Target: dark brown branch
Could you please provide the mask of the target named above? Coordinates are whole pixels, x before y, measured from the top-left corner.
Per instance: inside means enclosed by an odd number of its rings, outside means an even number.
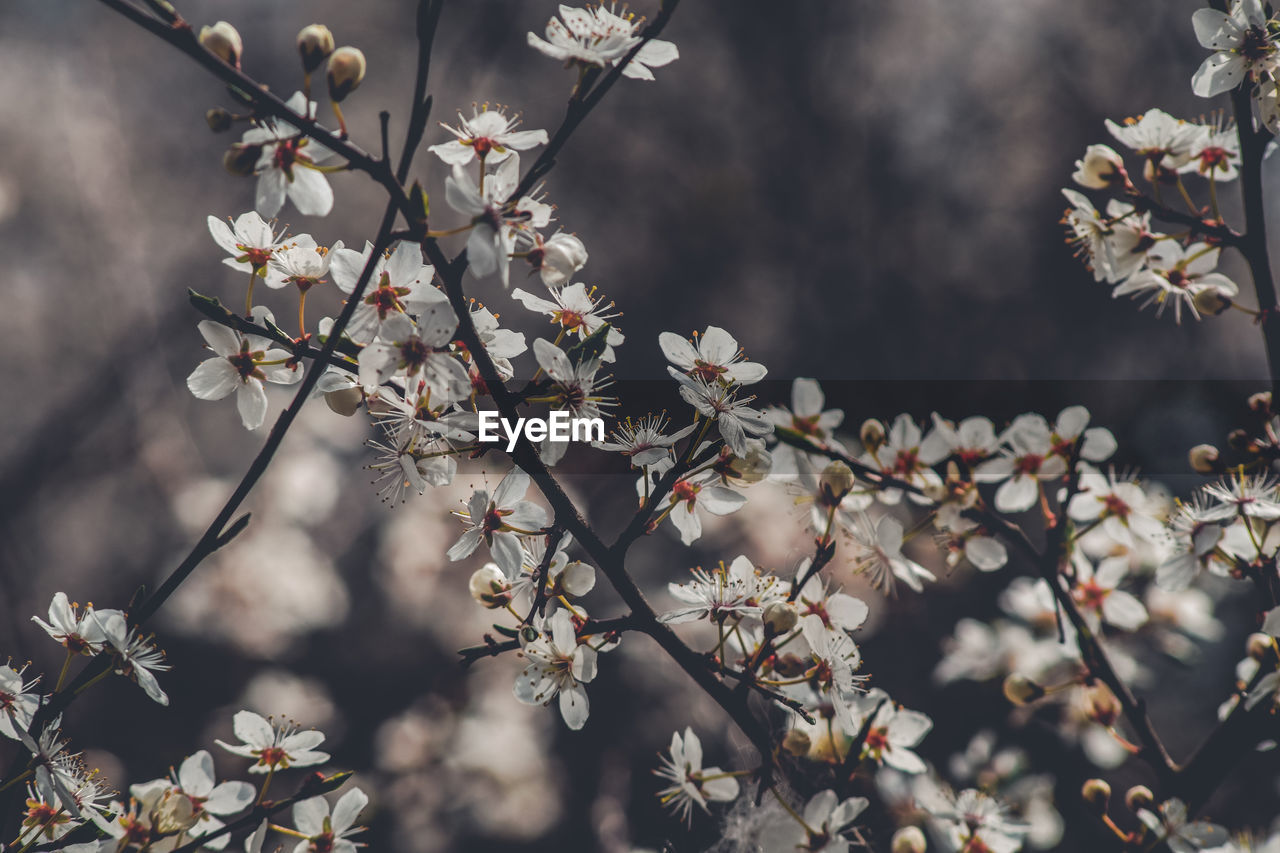
[[[482,645],[460,649],[458,653],[463,659],[463,665],[468,666],[485,657],[495,657],[520,648],[519,640],[515,638],[500,642],[486,634]],[[589,636],[615,634],[638,629],[634,618],[631,614],[600,620],[589,619],[576,633],[580,636]]]
[[[1262,181],[1262,163],[1271,133],[1263,127],[1255,128],[1252,109],[1251,82],[1247,76],[1230,94],[1241,152],[1239,176],[1245,219],[1245,233],[1241,235],[1238,247],[1249,266],[1260,313],[1259,323],[1263,336],[1273,396],[1280,401],[1280,318],[1277,314],[1277,298],[1269,254]],[[1227,12],[1227,0],[1210,0],[1210,6],[1219,11]]]
[[[443,6],[443,0],[419,0],[416,19],[416,31],[419,47],[414,91],[410,117],[404,145],[396,171],[396,179],[402,186],[407,179],[415,153],[420,145],[431,110],[432,100],[426,92],[434,40]]]
[[[532,619],[535,613],[539,616],[544,615],[547,596],[547,585],[551,562],[553,561],[556,551],[565,534],[564,529],[555,524],[545,535],[545,549],[544,554],[539,564],[534,571],[533,580],[535,590],[534,597],[527,619]]]
[[[1142,193],[1135,188],[1127,193],[1123,198],[1132,203],[1137,210],[1147,212],[1161,220],[1187,226],[1193,234],[1199,234],[1209,237],[1222,244],[1237,247],[1243,244],[1244,236],[1224,224],[1216,224],[1211,220],[1171,208]]]

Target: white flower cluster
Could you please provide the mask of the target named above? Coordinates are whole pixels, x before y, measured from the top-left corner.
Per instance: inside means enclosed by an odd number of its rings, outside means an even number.
[[[189,842],[209,851],[225,849],[235,828],[259,827],[244,840],[247,853],[261,853],[269,825],[255,813],[275,775],[292,768],[311,767],[329,762],[329,754],[314,749],[326,739],[321,731],[301,730],[286,722],[270,720],[248,710],[236,713],[232,726],[240,744],[216,742],[231,754],[253,760],[247,772],[267,775],[260,789],[245,781],[218,781],[211,753],[202,749],[184,759],[170,777],[130,785],[127,797],[119,798],[97,771],[87,768],[82,754],[71,751],[60,727],[61,716],[43,720],[39,715],[60,696],[71,663],[76,657],[103,655],[115,672],[135,680],[155,702],[169,704],[154,674],[170,669],[154,645],[129,626],[126,612],[75,605],[60,591],[51,601],[47,621],[34,616],[34,621],[66,650],[66,664],[51,694],[39,693],[40,678],[25,680],[23,671],[0,665],[0,734],[23,743],[31,755],[25,771],[10,782],[28,779],[25,810],[14,850],[47,843],[70,853],[119,853],[126,850],[170,850]],[[331,817],[324,793],[337,787],[343,777],[306,779],[298,793],[290,798],[296,828],[280,830],[302,840],[300,849],[322,849],[355,853],[356,820],[369,799],[355,787],[338,800]]]
[[[514,652],[523,661],[511,691],[521,704],[556,705],[569,730],[586,727],[599,660],[633,630],[652,636],[739,724],[762,755],[756,771],[703,767],[703,744],[691,728],[675,733],[658,769],[660,802],[684,818],[739,798],[745,777],[762,782],[784,766],[832,783],[795,808],[772,786],[780,812],[752,831],[763,850],[843,850],[865,841],[856,824],[872,800],[843,796],[860,773],[893,805],[894,850],[925,850],[927,833],[941,850],[1003,853],[1056,843],[1051,776],[1000,793],[974,765],[995,759],[994,747],[978,745],[944,771],[926,761],[930,716],[902,706],[864,672],[859,639],[872,607],[841,588],[836,572],[859,576],[890,597],[903,586],[917,593],[965,565],[989,573],[1010,565],[1010,545],[1028,549],[1035,577],[1014,577],[999,598],[1000,617],[959,622],[934,675],[939,682],[1000,679],[1023,719],[1040,700],[1061,705],[1059,731],[1104,767],[1139,751],[1119,729],[1144,676],[1140,640],[1184,661],[1222,633],[1205,580],[1210,575],[1272,583],[1280,551],[1280,484],[1262,467],[1280,456],[1280,423],[1269,422],[1249,446],[1256,459],[1229,471],[1214,452],[1201,452],[1197,470],[1224,475],[1188,503],[1172,504],[1159,488],[1103,467],[1117,453],[1116,439],[1081,406],[1065,407],[1053,420],[1031,411],[999,425],[987,417],[867,420],[854,435],[837,435],[845,420],[813,379],[795,379],[790,407],[759,408],[750,390],[768,374],[726,329],[711,324],[690,337],[663,331],[656,340],[685,411],[623,419],[589,449],[622,455],[640,506],[613,545],[604,545],[552,474],[567,450],[560,441],[514,437],[506,450],[514,463],[494,488],[475,489],[455,515],[464,529],[446,553],[452,562],[488,556],[467,582],[472,599],[502,620],[466,660]],[[603,422],[617,405],[606,369],[626,342],[613,303],[578,277],[590,257],[579,237],[557,230],[541,179],[565,138],[527,129],[501,106],[478,105],[429,150],[450,168],[442,189],[457,227],[432,231],[422,185],[407,193],[385,163],[364,169],[393,191],[386,227],[360,251],[278,231],[273,219],[288,198],[305,215],[326,215],[333,205],[326,143],[356,162],[338,103],[364,78],[364,57],[313,24],[298,39],[307,82],[284,106],[295,122],[258,116],[227,162],[258,177],[255,210],[207,225],[228,266],[249,276],[242,317],[194,294],[207,319],[197,327],[213,354],[188,376],[188,388],[201,400],[235,398],[240,420],[251,431],[266,422],[268,385],[305,381],[339,415],[365,410],[378,429],[375,485],[388,503],[454,482],[459,458],[482,455],[482,414],[529,406]],[[354,851],[366,794],[354,788],[331,806],[325,798],[345,777],[314,774],[290,797],[295,829],[263,821],[268,787],[278,773],[327,763],[323,734],[241,710],[232,721],[239,743],[216,742],[263,782],[218,781],[209,752],[197,751],[167,777],[134,786],[118,801],[66,746],[49,709],[61,699],[67,667],[48,697],[19,669],[0,667],[0,732],[29,751],[30,797],[18,849],[76,834],[74,852],[223,847],[241,829],[247,851],[259,853],[270,831],[298,839],[295,851]],[[1234,128],[1219,121],[1194,125],[1156,110],[1108,130],[1141,159],[1155,198],[1140,193],[1113,148],[1091,145],[1073,177],[1085,190],[1114,192],[1103,213],[1074,189],[1066,221],[1097,278],[1176,315],[1218,313],[1238,294],[1237,284],[1216,271],[1221,243],[1238,240],[1217,211],[1216,186],[1243,168]],[[779,574],[740,554],[667,585],[674,607],[656,613],[624,567],[627,548],[668,521],[684,546],[702,538],[704,524],[742,510],[768,480],[799,504],[814,553]],[[623,77],[649,79],[679,53],[624,9],[563,7],[529,45],[579,72],[570,110],[586,109],[583,92]],[[1264,117],[1275,94],[1275,27],[1257,0],[1239,0],[1226,12],[1197,12],[1196,35],[1215,52],[1195,76],[1195,92],[1212,96],[1249,80]],[[123,611],[79,609],[58,593],[42,626],[73,657],[99,656],[100,675],[124,674],[162,705],[164,657]],[[1280,701],[1280,607],[1267,611],[1222,716]],[[531,343],[462,292],[462,269],[510,287],[511,260],[524,260],[543,288],[509,295],[551,328]],[[1132,844],[1186,850],[1227,843],[1221,827],[1189,820],[1184,804],[1146,798],[1131,807],[1146,829]],[[342,132],[316,132],[309,76],[327,56],[330,99]],[[297,294],[297,336],[286,333],[254,295],[257,283]],[[632,608],[617,618],[593,618],[583,604],[600,573]],[[243,46],[233,28],[221,23],[197,37],[203,48],[238,69]],[[307,330],[307,298],[332,281],[341,310]],[[1208,180],[1213,216],[1193,205],[1181,178],[1193,172]],[[1160,195],[1175,186],[1192,211],[1174,216]],[[1154,214],[1191,228],[1179,237],[1151,230]],[[466,248],[448,261],[439,242],[463,234]],[[543,146],[544,153],[522,176],[521,155]],[[1021,525],[1044,532],[1045,550],[1039,553]],[[774,713],[759,720],[746,698],[762,700]],[[391,231],[394,213],[404,214],[407,230]],[[530,496],[534,485],[553,511]]]

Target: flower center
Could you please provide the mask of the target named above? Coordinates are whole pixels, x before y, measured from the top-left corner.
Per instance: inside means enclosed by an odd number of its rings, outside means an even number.
[[[700,488],[686,481],[679,481],[672,487],[672,492],[677,502],[684,502],[693,505],[696,501],[696,496]]]
[[[1108,494],[1102,498],[1105,512],[1110,515],[1125,519],[1132,510],[1127,503],[1117,496],[1113,494]]]
[[[286,751],[282,748],[273,746],[265,748],[259,753],[259,765],[270,767],[287,767],[288,761],[288,756]]]
[[[695,366],[690,371],[690,375],[702,379],[707,382],[712,382],[716,380],[723,374],[727,372],[726,368],[722,366],[708,363],[700,359],[695,361]]]

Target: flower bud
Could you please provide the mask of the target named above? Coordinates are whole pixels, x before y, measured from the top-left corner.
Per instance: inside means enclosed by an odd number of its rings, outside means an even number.
[[[1248,635],[1246,643],[1247,656],[1260,663],[1270,656],[1272,649],[1272,638],[1267,634],[1259,632]]]
[[[1032,680],[1022,675],[1012,672],[1005,680],[1003,684],[1003,692],[1006,698],[1015,706],[1023,706],[1031,703],[1043,697],[1046,693],[1044,688]]]
[[[805,732],[798,729],[792,729],[787,732],[782,741],[782,749],[788,753],[796,757],[803,757],[808,753],[811,747],[811,737]]]
[[[1111,787],[1105,780],[1097,778],[1091,778],[1084,783],[1081,794],[1083,801],[1100,815],[1106,814],[1111,793]]]
[[[854,473],[847,464],[842,461],[836,460],[827,465],[823,470],[820,476],[820,486],[824,499],[829,506],[836,506],[851,491],[856,483]]]
[[[774,601],[764,609],[762,619],[767,631],[773,636],[778,636],[791,630],[797,623],[799,618],[797,609],[791,602],[783,601]]]
[[[1228,433],[1227,440],[1229,447],[1236,450],[1246,450],[1250,448],[1251,440],[1247,431],[1243,429],[1234,429]]]
[[[335,51],[335,43],[333,35],[326,26],[319,24],[312,24],[302,29],[299,33],[297,39],[297,44],[305,72],[310,75]]]
[[[1216,316],[1221,314],[1232,305],[1232,300],[1217,288],[1209,287],[1196,294],[1193,298],[1193,303],[1196,311],[1202,315]]]
[[[1121,706],[1111,690],[1104,683],[1096,682],[1084,689],[1083,697],[1085,714],[1090,719],[1108,728],[1114,725],[1121,712]]]
[[[875,419],[867,419],[861,426],[859,434],[862,443],[868,452],[874,453],[885,441],[887,433],[883,423]]]
[[[924,853],[927,849],[927,842],[924,834],[917,826],[908,826],[900,829],[893,835],[890,848],[891,853]]]
[[[155,792],[142,798],[141,804],[145,807],[153,829],[158,833],[165,835],[172,835],[183,832],[195,825],[199,818],[190,797],[172,790],[167,790],[157,796]]]
[[[199,43],[208,50],[228,64],[234,67],[239,68],[243,48],[241,38],[237,30],[230,23],[223,21],[218,21],[215,25],[202,27],[198,37]]]
[[[1148,787],[1139,785],[1129,788],[1125,795],[1125,804],[1128,809],[1135,812],[1140,809],[1150,808],[1155,805],[1155,800],[1152,792]]]
[[[473,573],[469,581],[470,596],[488,609],[495,609],[505,606],[510,600],[509,590],[510,586],[504,573],[496,564],[488,563]]]
[[[346,417],[354,415],[359,408],[364,396],[359,387],[350,387],[327,392],[324,395],[326,403],[333,412]]]
[[[588,253],[582,241],[575,236],[563,233],[556,233],[544,245],[529,252],[528,259],[529,263],[539,270],[543,282],[550,287],[557,287],[568,283],[571,276],[587,263]]]
[[[364,54],[357,48],[345,46],[335,50],[329,58],[327,76],[330,98],[335,102],[340,102],[359,86],[365,75],[367,65]]]
[[[763,447],[749,447],[747,454],[742,457],[733,457],[729,463],[729,468],[735,478],[745,485],[753,484],[761,481],[767,477],[772,467],[772,457]]]
[[[1270,391],[1266,392],[1259,392],[1250,396],[1248,400],[1248,406],[1252,412],[1263,415],[1267,415],[1271,413],[1272,396]]]
[[[776,673],[786,678],[794,678],[802,675],[809,669],[809,661],[790,652],[777,657],[773,667]]]
[[[247,145],[240,143],[235,143],[228,148],[224,155],[223,164],[227,171],[233,175],[243,177],[251,176],[255,171],[257,163],[261,157],[262,145]]]
[[[219,133],[224,132],[228,130],[232,127],[234,119],[230,112],[222,108],[215,107],[206,112],[206,122],[212,132]]]
[[[1211,444],[1199,444],[1192,448],[1188,454],[1189,462],[1192,469],[1201,474],[1214,474],[1218,469],[1220,452]]]
[[[1119,154],[1107,145],[1097,144],[1088,147],[1082,160],[1076,160],[1076,170],[1071,178],[1079,185],[1089,189],[1105,189],[1110,187],[1123,186],[1126,180],[1123,160]]]
[[[949,490],[945,482],[928,482],[923,486],[921,490],[924,496],[935,503],[943,503],[949,495]]]

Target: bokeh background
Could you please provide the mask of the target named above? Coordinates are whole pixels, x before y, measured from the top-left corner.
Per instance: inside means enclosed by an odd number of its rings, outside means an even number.
[[[624,81],[572,140],[547,185],[563,226],[581,236],[592,253],[583,277],[617,302],[628,339],[616,366],[624,391],[673,405],[656,334],[722,324],[771,372],[760,398],[782,404],[793,376],[817,376],[854,428],[866,416],[988,413],[997,418],[1084,401],[1122,440],[1122,460],[1186,493],[1185,447],[1221,438],[1265,373],[1260,337],[1243,314],[1178,327],[1110,298],[1063,245],[1061,188],[1087,143],[1106,140],[1102,123],[1158,106],[1190,118],[1215,106],[1192,97],[1188,79],[1203,56],[1188,24],[1195,0],[926,0],[781,3],[687,1],[666,31],[682,54],[651,83]],[[245,706],[325,729],[336,767],[355,769],[373,796],[371,848],[407,851],[701,848],[716,838],[716,822],[698,819],[690,832],[658,810],[650,771],[673,729],[694,725],[716,763],[744,767],[752,757],[721,716],[652,645],[637,639],[603,661],[586,730],[568,734],[552,712],[518,705],[509,693],[516,660],[490,660],[463,671],[454,651],[477,642],[488,623],[465,593],[471,567],[443,558],[458,529],[446,514],[479,482],[502,476],[494,462],[403,506],[383,507],[368,484],[367,425],[310,407],[251,500],[253,527],[201,569],[155,624],[174,670],[163,678],[174,707],[161,710],[128,683],[105,683],[68,715],[67,729],[118,786],[155,777],[190,751],[229,734],[231,713]],[[28,620],[57,592],[118,607],[173,567],[230,491],[263,437],[242,431],[232,407],[193,400],[183,380],[202,355],[187,287],[234,302],[244,286],[222,263],[203,221],[251,208],[253,183],[224,173],[220,156],[233,137],[208,132],[202,114],[228,97],[191,62],[94,2],[15,0],[0,6],[0,283],[0,341],[9,370],[0,438],[0,653],[56,673],[59,652]],[[925,595],[885,602],[851,576],[838,578],[873,602],[874,619],[860,639],[876,682],[938,723],[921,752],[940,767],[987,727],[1062,779],[1056,797],[1069,829],[1062,849],[1080,849],[1093,830],[1074,802],[1085,759],[1043,725],[1010,729],[998,681],[937,686],[929,675],[961,615],[991,616],[1007,579],[959,574]],[[285,96],[300,82],[292,38],[303,24],[322,22],[369,57],[369,76],[345,109],[356,140],[376,150],[378,111],[391,110],[393,134],[403,129],[415,55],[409,2],[186,0],[178,8],[196,24],[228,19],[245,37],[245,69]],[[573,76],[524,45],[555,11],[554,3],[449,3],[431,76],[436,107],[427,143],[446,138],[435,123],[485,100],[521,110],[528,128],[557,126]],[[657,598],[691,566],[743,554],[787,572],[807,549],[790,496],[765,484],[747,511],[716,526],[689,552],[664,530],[640,544],[633,569]],[[1223,593],[1224,634],[1194,668],[1153,660],[1152,716],[1179,758],[1210,728],[1248,624],[1243,602]],[[336,211],[322,221],[284,212],[294,230],[354,245],[373,235],[382,199],[367,179],[335,176]],[[625,522],[634,492],[615,461],[573,456],[564,466],[570,486],[606,531]],[[1211,812],[1227,823],[1261,824],[1276,810],[1275,764],[1254,757]],[[488,280],[473,292],[512,325],[535,334],[541,327]],[[446,170],[423,151],[414,173],[439,194]],[[586,601],[595,615],[618,612],[603,588]],[[1139,766],[1117,771],[1118,784],[1145,779]]]

